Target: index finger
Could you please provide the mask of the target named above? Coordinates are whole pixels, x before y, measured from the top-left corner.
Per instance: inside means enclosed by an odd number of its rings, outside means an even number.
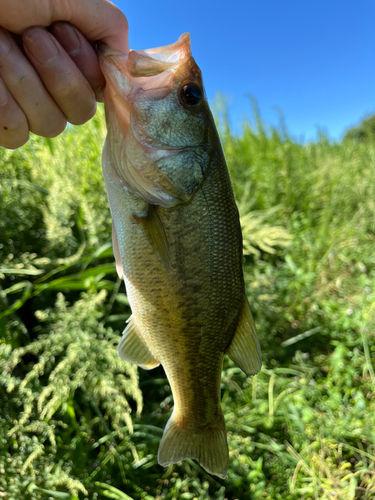
[[[110,47],[121,51],[125,53],[129,53],[128,36],[128,22],[121,10],[108,0],[30,0],[26,2],[22,0],[0,0],[1,26],[14,33],[22,34],[26,28],[33,26],[42,26],[46,27],[57,21],[68,21],[76,27],[91,41],[100,40]]]

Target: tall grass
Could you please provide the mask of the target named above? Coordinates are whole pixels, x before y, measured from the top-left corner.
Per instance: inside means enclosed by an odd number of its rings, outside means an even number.
[[[244,265],[247,291],[261,338],[264,365],[260,375],[248,379],[226,358],[222,384],[223,407],[227,424],[231,464],[226,481],[211,477],[191,460],[163,469],[156,463],[157,446],[174,402],[162,367],[147,373],[118,359],[115,346],[130,312],[123,285],[117,280],[110,243],[110,217],[101,174],[100,154],[105,134],[102,110],[86,127],[70,127],[53,142],[34,137],[23,149],[13,152],[0,149],[0,398],[0,494],[9,500],[54,498],[71,499],[221,499],[337,500],[372,499],[375,495],[375,372],[373,368],[375,347],[375,145],[349,141],[333,142],[321,134],[316,142],[302,144],[290,136],[282,123],[277,127],[266,126],[254,106],[253,120],[234,136],[225,115],[219,118],[219,127],[240,211],[244,237]]]

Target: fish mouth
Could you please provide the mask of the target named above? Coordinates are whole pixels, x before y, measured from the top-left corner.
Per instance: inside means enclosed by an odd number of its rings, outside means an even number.
[[[107,45],[101,42],[97,42],[96,49],[99,59],[101,65],[105,64],[105,59],[110,59],[114,66],[117,66],[120,71],[124,69],[117,64],[118,60],[127,61],[127,68],[128,72],[132,77],[155,76],[177,64],[181,64],[191,56],[190,41],[190,37],[189,33],[183,33],[177,41],[171,44],[155,48],[136,51],[132,50],[127,54],[117,50],[109,48]]]
[[[129,73],[135,78],[151,76],[155,76],[184,63],[191,56],[190,41],[190,37],[189,33],[185,33],[179,37],[179,38],[175,43],[151,49],[130,52],[128,60],[128,65]]]
[[[132,50],[127,54],[110,48],[101,42],[97,44],[97,50],[100,66],[106,80],[106,85],[104,89],[104,101],[106,106],[107,126],[113,122],[113,126],[122,130],[124,135],[129,127],[134,110],[134,101],[142,94],[147,94],[155,100],[163,99],[167,95],[178,87],[184,79],[196,80],[202,85],[200,72],[191,54],[189,33],[184,33],[172,44],[144,50]],[[142,130],[137,138],[141,145],[147,147],[156,140],[149,136]],[[166,144],[158,143],[157,147],[161,149],[179,151],[181,147],[172,147]]]
[[[170,86],[170,81],[174,72],[191,57],[190,41],[190,37],[189,33],[183,33],[175,43],[155,48],[144,50],[130,51],[127,55],[121,52],[110,48],[100,41],[97,45],[97,51],[101,68],[107,82],[112,82],[113,86],[118,86],[125,95],[129,96],[131,91],[141,88],[146,91],[149,88],[163,87]]]

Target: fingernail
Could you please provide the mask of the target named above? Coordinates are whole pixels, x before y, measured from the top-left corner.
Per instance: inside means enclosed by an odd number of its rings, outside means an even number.
[[[57,47],[52,36],[45,30],[40,28],[33,28],[25,33],[23,36],[23,41],[25,49],[30,52],[33,57],[41,64],[47,64],[52,62],[57,56],[59,52]]]
[[[11,45],[10,41],[5,31],[1,29],[0,30],[0,56],[7,54],[10,51]]]
[[[81,43],[79,37],[75,28],[71,25],[67,23],[63,22],[59,22],[52,25],[51,31],[53,35],[57,38],[59,42],[67,53],[72,57],[81,50]]]
[[[1,78],[0,79],[0,107],[4,106],[8,103],[9,95],[9,94],[6,87]]]

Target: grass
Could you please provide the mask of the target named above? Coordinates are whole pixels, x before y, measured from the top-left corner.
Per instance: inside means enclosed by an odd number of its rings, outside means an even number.
[[[260,335],[264,364],[261,374],[247,379],[228,358],[223,365],[222,402],[227,424],[231,466],[225,481],[210,476],[191,460],[164,469],[157,464],[157,446],[174,402],[162,367],[147,373],[119,360],[115,347],[130,311],[123,285],[117,280],[110,243],[110,219],[100,167],[100,155],[105,133],[102,110],[86,127],[70,127],[54,141],[33,137],[26,146],[15,152],[0,150],[1,177],[0,186],[0,359],[0,492],[7,500],[56,498],[67,499],[167,499],[369,500],[375,497],[375,340],[375,143],[346,140],[337,143],[322,135],[314,142],[303,144],[291,138],[282,123],[277,128],[264,125],[255,106],[252,123],[245,125],[239,137],[232,134],[224,113],[217,119],[241,216],[244,238],[244,266],[247,291]]]

